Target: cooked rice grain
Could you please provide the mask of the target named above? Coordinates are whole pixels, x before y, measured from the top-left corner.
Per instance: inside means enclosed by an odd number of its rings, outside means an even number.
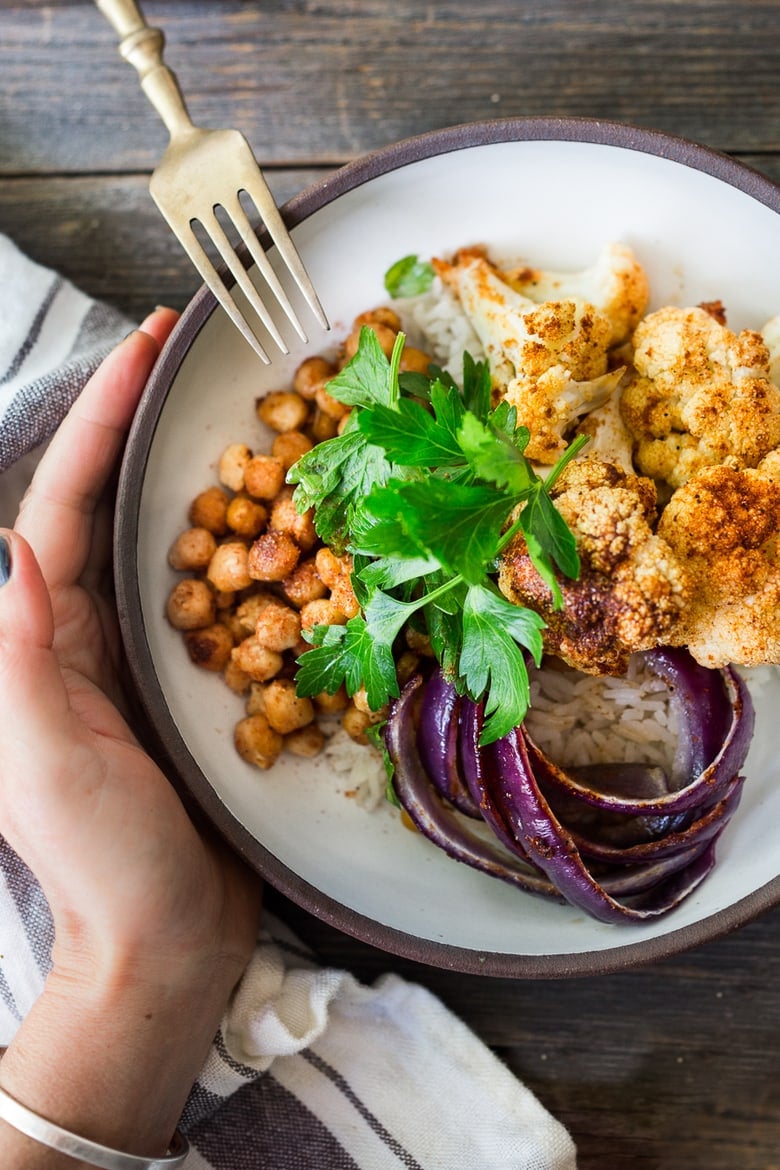
[[[564,767],[581,766],[603,762],[626,762],[659,765],[671,771],[677,740],[677,721],[666,686],[644,666],[640,658],[633,657],[627,675],[618,678],[583,675],[556,664],[546,664],[531,679],[531,706],[525,723],[531,736],[554,761]]]

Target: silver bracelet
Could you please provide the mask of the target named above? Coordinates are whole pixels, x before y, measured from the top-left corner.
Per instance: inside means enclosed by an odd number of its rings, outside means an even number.
[[[0,1118],[17,1130],[41,1144],[75,1159],[106,1170],[173,1170],[182,1165],[189,1151],[189,1142],[177,1129],[166,1155],[152,1159],[121,1152],[79,1136],[41,1117],[20,1103],[0,1087]]]

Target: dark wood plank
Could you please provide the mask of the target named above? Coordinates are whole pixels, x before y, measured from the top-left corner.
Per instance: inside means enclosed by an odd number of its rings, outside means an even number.
[[[148,195],[148,175],[126,176],[13,179],[0,180],[0,229],[37,262],[57,269],[90,295],[110,302],[138,320],[159,303],[182,309],[200,285],[198,275]],[[319,170],[269,172],[267,178],[276,198],[281,204],[325,173]]]
[[[185,0],[148,0],[146,14],[168,33],[167,59],[178,75],[194,116],[207,125],[235,124],[245,132],[263,163],[283,165],[335,164],[405,136],[454,123],[510,115],[594,116],[651,125],[731,151],[780,150],[780,43],[776,0],[734,4],[729,0],[652,0],[627,7],[618,0],[549,0],[544,4],[502,0],[445,0],[434,5],[408,0],[312,0],[206,4]],[[164,129],[140,91],[134,71],[117,57],[115,35],[91,3],[56,3],[34,8],[5,1],[0,49],[0,87],[7,99],[0,151],[0,173],[77,172],[150,169],[167,142]]]

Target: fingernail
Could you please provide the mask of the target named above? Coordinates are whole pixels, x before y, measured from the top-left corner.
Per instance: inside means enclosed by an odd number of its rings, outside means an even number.
[[[11,566],[10,545],[6,538],[0,536],[0,587],[7,583],[10,577],[11,571]]]

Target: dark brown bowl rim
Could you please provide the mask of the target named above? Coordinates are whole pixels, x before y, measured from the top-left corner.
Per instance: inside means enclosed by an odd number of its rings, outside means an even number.
[[[780,903],[780,875],[738,902],[689,926],[656,937],[596,952],[526,955],[479,951],[414,936],[362,915],[308,884],[259,843],[225,806],[191,756],[163,697],[141,617],[137,553],[140,495],[149,451],[166,398],[186,352],[217,304],[205,286],[191,300],[153,371],[130,433],[120,474],[114,544],[115,576],[120,625],[135,693],[148,727],[151,746],[185,799],[194,803],[193,812],[206,817],[250,866],[285,896],[329,924],[375,948],[424,964],[471,974],[519,978],[562,978],[610,973],[661,960],[726,935]],[[682,138],[625,123],[584,118],[503,118],[452,126],[412,137],[371,153],[327,176],[289,201],[282,212],[291,228],[336,198],[381,175],[434,156],[476,146],[515,141],[571,141],[619,147],[661,157],[711,175],[780,213],[780,187],[762,174],[720,152]]]

